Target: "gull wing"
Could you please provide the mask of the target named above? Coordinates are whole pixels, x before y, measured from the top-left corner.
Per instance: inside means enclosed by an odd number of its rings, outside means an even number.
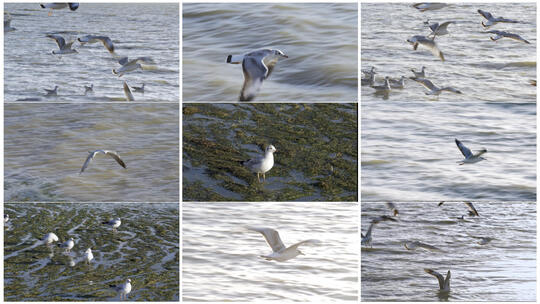
[[[479,156],[487,152],[487,149],[483,148],[482,149],[478,151],[475,155],[475,156]]]
[[[445,279],[444,283],[443,290],[449,290],[450,288],[450,284],[451,274],[450,269],[447,273],[446,279]]]
[[[365,236],[366,237],[370,238],[372,233],[372,229],[375,224],[375,223],[372,222],[369,227],[367,232]]]
[[[111,53],[114,53],[114,46],[112,41],[109,37],[103,36],[96,36],[93,38],[100,40],[103,44],[106,49]]]
[[[429,80],[424,78],[413,78],[413,80],[421,84],[428,89],[432,91],[439,89]]]
[[[276,230],[269,228],[247,227],[245,227],[249,230],[257,231],[258,232],[262,234],[266,240],[269,246],[272,248],[273,252],[278,252],[286,248],[281,239],[280,238],[279,234]],[[299,245],[301,244],[296,244]]]
[[[445,88],[441,88],[441,92],[443,90],[453,92],[458,94],[462,94],[462,92],[452,87],[443,87]]]
[[[303,244],[309,243],[311,244],[320,243],[320,241],[316,239],[308,239],[310,240],[305,240],[294,244],[287,248],[287,249],[296,248]]]
[[[263,80],[265,79],[268,72],[268,69],[260,59],[254,57],[248,56],[244,58],[242,65],[244,77],[244,83],[241,92],[240,101],[249,101],[253,99],[259,90],[262,85]]]
[[[437,28],[438,30],[439,31],[447,30],[448,25],[455,23],[454,21],[448,21],[443,23]]]
[[[393,212],[394,216],[396,216],[400,213],[399,212],[394,203],[388,202],[386,204],[389,209]]]
[[[443,61],[445,61],[443,53],[440,50],[437,45],[433,40],[424,37],[418,39],[418,43],[419,43],[429,49],[432,53],[434,55],[438,57]]]
[[[377,223],[384,221],[392,221],[396,222],[397,220],[391,217],[386,215],[383,215],[372,219],[372,223],[376,224]]]
[[[134,98],[128,85],[126,81],[124,81],[123,86],[123,90],[125,94],[127,102],[128,101],[134,101]]]
[[[429,25],[429,26],[433,33],[434,32],[439,28],[439,23],[437,22],[434,23]]]
[[[128,62],[128,57],[123,57],[119,59],[118,62],[119,64],[123,66],[127,64]]]
[[[116,160],[116,162],[124,168],[126,168],[126,166],[125,164],[116,152],[112,151],[105,151],[105,154],[110,156],[111,157]]]
[[[477,211],[471,202],[465,202],[465,203],[469,209],[475,216],[479,216],[478,212]]]
[[[55,40],[59,48],[60,49],[64,49],[66,45],[65,40],[62,36],[54,34],[48,34],[47,37]]]
[[[505,37],[519,41],[521,41],[525,43],[530,44],[530,42],[529,42],[520,36],[521,35],[510,33],[505,33],[504,36]]]
[[[457,139],[455,139],[455,142],[461,152],[464,156],[465,158],[469,158],[472,157],[472,153],[470,149],[463,145],[462,142]]]
[[[445,286],[445,280],[443,276],[439,273],[431,269],[424,269],[425,272],[436,277],[438,280],[440,289],[443,290]],[[448,281],[449,283],[449,278]]]
[[[477,12],[481,15],[486,19],[488,20],[493,19],[493,17],[491,13],[484,11],[480,9],[479,8]]]
[[[94,152],[89,152],[89,154],[84,164],[83,165],[79,174],[82,174],[83,172],[88,166],[93,159],[94,157],[98,152],[99,151],[92,151]]]

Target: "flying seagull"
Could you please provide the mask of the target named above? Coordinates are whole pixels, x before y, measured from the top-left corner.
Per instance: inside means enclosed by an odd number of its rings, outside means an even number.
[[[447,274],[446,279],[439,273],[431,269],[424,269],[425,272],[436,277],[438,279],[440,290],[443,291],[447,292],[450,291],[450,282],[451,276],[450,269]]]
[[[307,243],[316,243],[320,241],[313,239],[302,241],[288,247],[285,246],[280,238],[279,233],[275,230],[271,228],[245,227],[249,230],[258,232],[262,234],[273,251],[271,254],[265,256],[261,255],[261,257],[267,260],[275,260],[281,262],[283,262],[293,258],[299,255],[303,255],[303,253],[297,249],[301,245]]]
[[[44,89],[46,93],[45,95],[48,96],[57,96],[57,92],[58,86],[55,86],[54,89]]]
[[[448,25],[456,23],[453,21],[448,21],[441,24],[440,24],[437,22],[430,24],[429,26],[432,32],[428,35],[428,37],[432,35],[434,40],[436,36],[441,36],[446,35],[449,33],[447,29]]]
[[[133,101],[135,100],[128,85],[126,81],[124,81],[123,84],[123,90],[127,101]]]
[[[439,58],[444,62],[445,60],[443,53],[440,50],[434,40],[422,35],[416,35],[406,40],[408,42],[413,45],[413,50],[417,50],[419,44],[425,47],[430,50],[433,55]]]
[[[394,203],[388,202],[386,204],[388,208],[392,211],[394,216],[398,216],[399,214],[399,212]]]
[[[89,164],[97,154],[102,153],[111,157],[116,160],[116,162],[124,168],[126,168],[125,164],[120,157],[117,152],[105,150],[97,150],[93,151],[88,151],[89,154],[84,164],[83,165],[79,174],[82,174],[84,170],[88,167]]]
[[[228,55],[226,63],[237,64],[242,63],[242,66],[244,78],[244,82],[239,99],[241,101],[250,101],[254,99],[259,90],[262,85],[263,80],[267,79],[273,71],[275,65],[280,57],[289,58],[281,50],[273,49],[264,49],[251,52],[244,55]]]
[[[153,64],[154,62],[153,58],[147,57],[139,57],[135,59],[131,60],[128,59],[128,57],[122,57],[122,58],[118,60],[118,64],[123,65],[120,68],[112,70],[113,74],[118,76],[119,77],[123,76],[126,73],[137,69],[140,68],[142,69],[142,65],[139,63],[146,63]]]
[[[274,160],[273,153],[277,151],[273,145],[269,145],[266,149],[264,155],[241,162],[242,166],[243,165],[253,172],[257,173],[257,178],[260,183],[260,174],[264,175],[263,176],[263,183],[265,180],[265,173],[269,171],[274,165]]]
[[[479,215],[477,211],[471,202],[465,202],[465,203],[469,209],[469,215],[472,216],[479,216]]]
[[[86,86],[85,84],[84,88],[85,86],[85,95],[88,93],[92,93],[93,91],[93,84],[90,85],[92,86]]]
[[[463,143],[457,139],[455,139],[455,142],[462,154],[464,155],[465,159],[458,161],[459,165],[474,163],[484,160],[486,159],[482,157],[480,156],[488,151],[484,148],[483,148],[477,152],[478,153],[473,154],[470,149],[463,145]]]
[[[111,289],[112,287],[118,294],[120,298],[120,300],[127,299],[127,295],[130,293],[132,288],[131,281],[130,279],[127,279],[124,284],[114,285],[109,285]]]
[[[376,224],[383,221],[392,221],[396,222],[397,220],[390,216],[384,215],[371,219],[371,223]]]
[[[434,246],[417,241],[408,241],[403,243],[404,247],[408,250],[415,250],[419,248],[421,248],[432,251],[442,251],[442,250]]]
[[[482,26],[486,28],[500,22],[503,23],[519,23],[519,22],[514,20],[503,18],[505,17],[499,17],[495,18],[491,13],[479,9],[476,11],[486,19],[488,20],[485,24],[482,20]]]
[[[376,223],[372,222],[369,227],[367,231],[366,235],[365,235],[361,233],[361,245],[370,246],[371,249],[372,247],[372,231],[373,227],[375,224]]]
[[[496,41],[502,38],[508,38],[523,42],[527,44],[529,44],[531,43],[520,36],[520,35],[507,32],[503,31],[493,30],[488,31],[484,32],[497,35],[495,37],[491,37],[489,38],[493,41]]]
[[[49,34],[45,36],[47,37],[55,40],[59,48],[59,50],[54,50],[53,49],[52,54],[56,54],[60,55],[63,54],[67,54],[78,53],[78,51],[71,48],[74,41],[72,41],[68,43],[66,43],[64,38],[62,36],[55,34]]]
[[[423,78],[419,78],[411,77],[411,79],[419,83],[429,90],[431,91],[424,93],[427,95],[439,95],[443,92],[441,91],[446,91],[453,92],[458,94],[462,94],[462,92],[452,87],[439,87],[433,84],[430,80]]]
[[[412,6],[422,12],[424,12],[428,10],[435,10],[440,9],[446,6],[446,4],[444,3],[417,3]]]
[[[114,53],[114,46],[112,41],[109,37],[105,36],[86,35],[86,36],[78,38],[78,40],[82,46],[83,45],[87,43],[93,44],[91,43],[101,42],[104,46],[110,53]]]

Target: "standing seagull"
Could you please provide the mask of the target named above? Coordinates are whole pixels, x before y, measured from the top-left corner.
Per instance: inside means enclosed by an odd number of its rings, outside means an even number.
[[[9,215],[8,214],[4,214],[4,223],[7,223],[9,220]]]
[[[443,53],[440,50],[434,40],[421,35],[416,35],[406,40],[408,42],[413,45],[413,50],[417,50],[418,46],[418,45],[422,45],[431,51],[431,53],[435,56],[439,58],[444,62],[445,60]]]
[[[82,174],[84,170],[88,167],[89,164],[97,154],[102,153],[111,157],[116,160],[116,162],[124,168],[126,168],[125,164],[122,160],[117,152],[105,150],[97,150],[93,151],[88,151],[89,154],[84,164],[83,165],[79,174]]]
[[[270,255],[265,256],[261,255],[261,257],[267,260],[275,260],[281,262],[283,262],[293,258],[299,255],[303,255],[303,253],[297,249],[301,245],[307,243],[317,243],[318,240],[311,239],[299,242],[286,248],[285,246],[280,238],[279,234],[276,230],[269,228],[245,227],[249,230],[256,231],[262,234],[273,251]]]
[[[84,258],[88,264],[89,264],[92,259],[94,258],[91,248],[89,248],[85,251]]]
[[[442,91],[448,91],[453,92],[458,94],[462,94],[462,92],[452,87],[442,87],[442,88],[435,85],[429,80],[428,79],[411,77],[413,80],[419,83],[429,90],[431,91],[424,93],[427,95],[440,95]]]
[[[242,101],[250,101],[254,99],[262,84],[263,80],[267,79],[272,72],[275,65],[280,57],[289,58],[281,50],[273,49],[264,49],[251,52],[244,55],[228,55],[226,63],[237,64],[242,63],[244,81],[239,100]]]
[[[520,36],[520,35],[507,32],[503,31],[493,30],[488,31],[484,32],[497,35],[495,37],[491,37],[489,38],[493,41],[496,41],[502,38],[508,38],[523,42],[527,44],[529,44],[531,43]]]
[[[260,174],[264,175],[263,176],[263,183],[265,180],[265,173],[269,171],[274,165],[274,160],[273,153],[277,151],[273,145],[270,145],[266,148],[264,156],[260,156],[255,158],[250,159],[246,161],[242,161],[241,163],[253,172],[257,173],[258,180],[260,183]]]
[[[462,142],[455,138],[455,142],[462,154],[464,155],[465,159],[461,161],[458,161],[459,165],[474,163],[484,160],[486,159],[480,156],[488,151],[484,148],[483,148],[475,154],[472,153],[470,149],[463,145]]]
[[[436,277],[438,279],[440,290],[441,291],[447,292],[450,291],[450,282],[451,276],[450,269],[447,274],[446,279],[439,273],[431,269],[424,269],[425,272]]]
[[[124,284],[114,285],[108,285],[112,288],[119,294],[120,298],[120,300],[127,299],[127,295],[130,293],[132,288],[130,279],[127,279]]]
[[[59,248],[65,248],[66,253],[67,252],[71,252],[70,251],[74,246],[74,240],[75,239],[71,238],[69,240],[63,243],[57,244]]]
[[[67,54],[78,53],[78,51],[71,48],[74,41],[72,41],[68,43],[66,43],[64,38],[62,36],[54,34],[48,34],[47,37],[55,40],[59,48],[59,50],[54,50],[53,49],[52,54],[56,54],[60,55],[63,54]]]
[[[105,36],[86,35],[86,36],[78,38],[78,40],[82,46],[86,43],[90,43],[90,44],[98,42],[102,42],[102,43],[107,50],[112,54],[114,53],[114,46],[112,41],[109,37]]]
[[[110,219],[112,220],[102,222],[102,224],[111,226],[112,227],[114,231],[121,225],[121,220],[120,218],[116,218],[114,219]]]
[[[519,22],[514,20],[503,18],[505,17],[499,17],[495,18],[491,13],[479,9],[476,11],[486,19],[488,20],[485,24],[482,20],[482,26],[486,28],[500,22],[503,23],[519,23]]]
[[[41,240],[44,244],[48,246],[52,243],[54,242],[58,242],[59,240],[59,238],[55,235],[57,234],[51,233],[47,233]]]

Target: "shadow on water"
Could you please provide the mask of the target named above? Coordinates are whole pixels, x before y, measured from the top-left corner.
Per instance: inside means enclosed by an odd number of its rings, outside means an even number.
[[[357,150],[358,138],[357,104],[218,104],[191,104],[183,107],[183,198],[187,201],[292,201],[296,200],[319,201],[357,201],[358,152]],[[274,154],[274,167],[268,172],[264,183],[259,183],[256,175],[243,166],[240,162],[262,154],[263,148],[272,143],[278,151]]]

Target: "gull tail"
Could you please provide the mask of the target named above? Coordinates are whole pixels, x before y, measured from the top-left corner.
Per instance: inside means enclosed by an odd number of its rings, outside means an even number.
[[[228,55],[227,60],[226,62],[229,63],[234,64],[238,64],[242,63],[244,55]]]

